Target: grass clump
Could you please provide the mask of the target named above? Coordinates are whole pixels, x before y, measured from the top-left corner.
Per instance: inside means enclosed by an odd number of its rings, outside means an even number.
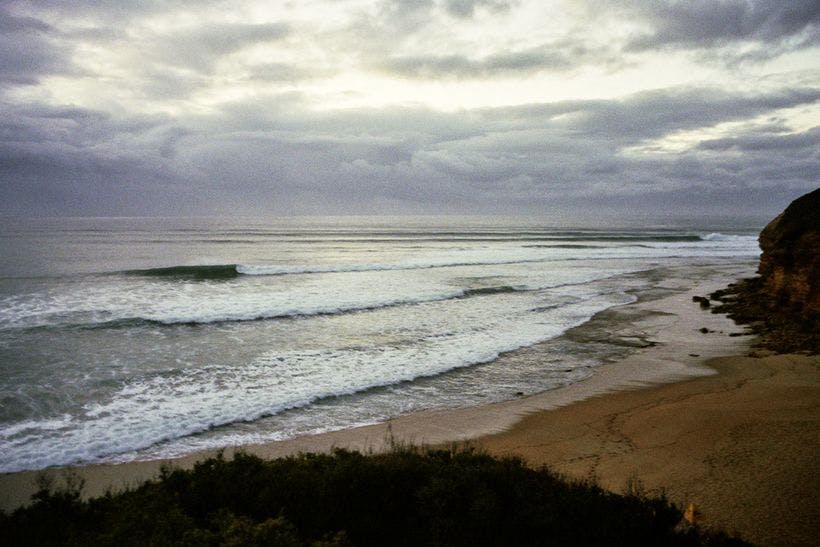
[[[516,458],[497,458],[468,449],[424,450],[403,447],[384,454],[367,454],[343,450],[327,454],[307,454],[268,461],[242,453],[229,460],[220,456],[200,462],[191,470],[165,468],[159,477],[131,490],[83,501],[77,484],[60,490],[46,484],[33,498],[32,505],[0,517],[0,545],[277,545],[288,546],[419,545],[743,545],[741,541],[719,534],[707,534],[693,527],[680,528],[681,510],[662,498],[651,498],[639,493],[620,496],[588,483],[565,480],[546,469],[534,470]]]

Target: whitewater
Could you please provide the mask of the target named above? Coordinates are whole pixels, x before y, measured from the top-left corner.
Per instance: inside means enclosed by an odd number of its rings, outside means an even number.
[[[372,423],[423,409],[474,406],[547,390],[581,380],[623,348],[578,342],[565,334],[604,310],[629,303],[663,284],[665,269],[684,266],[747,267],[757,261],[756,222],[659,221],[631,226],[577,227],[542,219],[429,217],[349,217],[341,218],[235,219],[83,219],[3,220],[0,241],[0,471],[7,472],[79,463],[172,457],[202,449],[275,440]],[[509,358],[514,352],[540,344],[543,349],[536,360]]]

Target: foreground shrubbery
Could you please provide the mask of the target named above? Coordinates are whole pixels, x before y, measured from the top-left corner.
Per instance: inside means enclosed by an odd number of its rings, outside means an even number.
[[[164,470],[159,479],[122,493],[81,502],[77,484],[56,489],[45,486],[35,496],[32,506],[0,517],[0,544],[153,545],[644,545],[724,545],[743,544],[722,535],[707,535],[695,529],[676,529],[682,512],[662,498],[612,494],[590,484],[565,481],[549,471],[528,469],[519,459],[501,459],[467,450],[423,451],[404,449],[385,454],[366,455],[341,450],[329,455],[305,455],[269,461],[241,454],[230,460],[213,457],[188,470]]]

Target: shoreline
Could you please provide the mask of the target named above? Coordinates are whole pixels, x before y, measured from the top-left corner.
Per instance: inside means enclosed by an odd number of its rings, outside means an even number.
[[[749,347],[749,336],[730,337],[729,333],[745,333],[743,326],[738,326],[725,316],[710,313],[692,302],[692,296],[701,296],[723,287],[745,272],[740,265],[672,267],[677,275],[665,279],[659,290],[667,294],[606,310],[601,314],[618,314],[618,319],[608,331],[580,327],[581,338],[615,340],[636,349],[624,358],[598,366],[588,378],[566,386],[528,396],[475,407],[422,411],[400,416],[386,422],[285,440],[226,448],[223,452],[229,456],[239,450],[265,457],[278,457],[303,452],[318,452],[345,447],[366,452],[385,449],[393,442],[433,445],[476,440],[511,429],[528,415],[552,410],[606,394],[677,382],[691,378],[716,374],[706,361],[711,358],[744,353]],[[212,449],[168,460],[146,460],[121,463],[95,463],[61,468],[0,474],[0,509],[7,511],[27,503],[34,492],[36,477],[44,472],[57,477],[67,469],[85,479],[84,495],[91,497],[133,486],[158,475],[162,465],[189,467],[198,461],[219,452]],[[538,345],[524,350],[538,353]],[[692,279],[693,272],[701,278]]]

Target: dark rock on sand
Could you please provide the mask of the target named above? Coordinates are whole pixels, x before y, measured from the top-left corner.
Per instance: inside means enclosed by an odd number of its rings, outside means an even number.
[[[699,303],[701,308],[706,308],[710,307],[710,301],[708,297],[697,296],[693,296],[692,298],[693,302],[697,302]]]

